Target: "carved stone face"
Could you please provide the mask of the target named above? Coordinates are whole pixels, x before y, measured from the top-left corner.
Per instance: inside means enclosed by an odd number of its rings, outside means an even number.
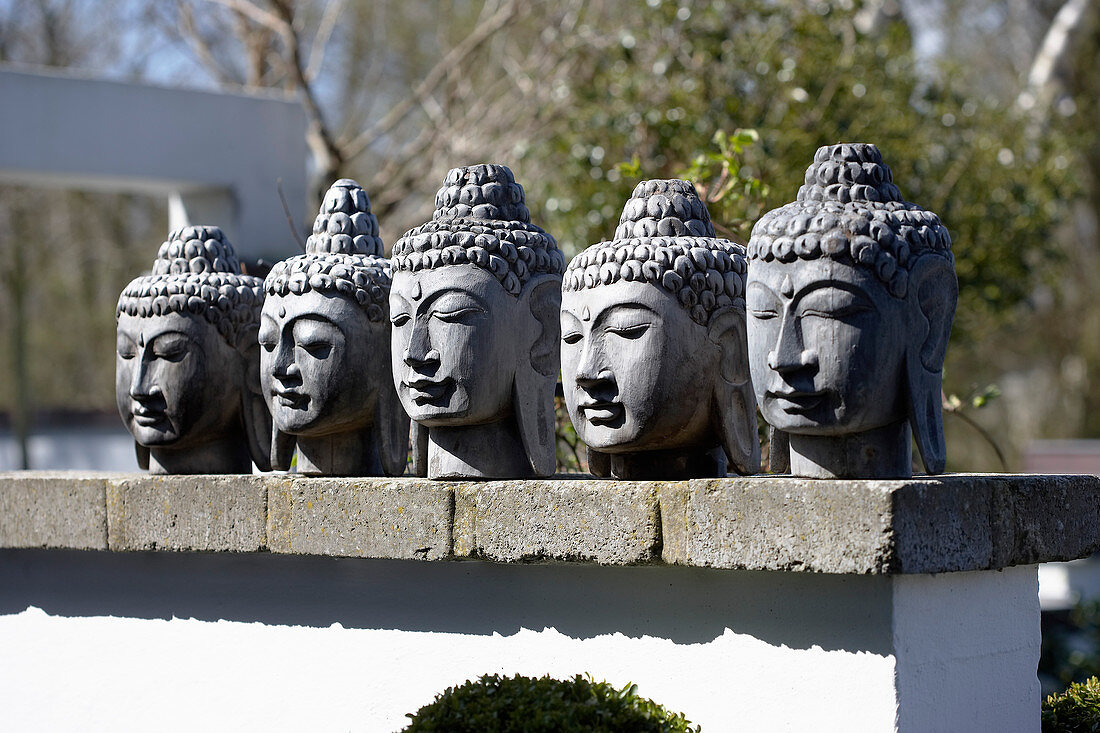
[[[838,435],[863,432],[906,419],[905,358],[907,331],[906,301],[890,296],[881,281],[869,270],[825,257],[812,260],[797,259],[790,263],[756,260],[749,265],[746,292],[748,315],[748,339],[752,379],[763,416],[770,425],[789,433],[811,435]]]
[[[138,444],[148,447],[184,448],[217,439],[240,430],[237,416],[240,410],[241,358],[204,319],[176,313],[161,316],[141,317],[121,313],[118,319],[116,365],[116,400],[120,415]]]
[[[529,350],[533,339],[522,324],[518,299],[507,293],[493,274],[473,264],[464,264],[414,272],[400,271],[394,274],[390,295],[392,334],[391,359],[400,402],[411,419],[427,426],[481,425],[505,418],[512,408],[514,379],[519,349]]]
[[[673,295],[649,283],[624,281],[563,294],[561,318],[563,385],[567,410],[580,438],[592,448],[609,453],[679,448],[699,443],[709,430],[710,410],[718,368],[719,349],[707,340],[707,329],[694,322]]]
[[[265,299],[259,333],[262,389],[277,429],[288,434],[316,436],[348,431],[371,423],[374,418],[379,384],[385,384],[385,351],[377,346],[387,337],[384,321],[372,323],[360,307],[345,297],[311,291],[298,295],[270,295]]]

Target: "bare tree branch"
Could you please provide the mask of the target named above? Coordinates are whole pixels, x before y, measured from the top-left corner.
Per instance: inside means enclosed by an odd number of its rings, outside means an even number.
[[[238,85],[242,82],[226,71],[225,67],[218,61],[209,45],[202,35],[197,26],[191,7],[182,0],[178,0],[177,4],[180,30],[182,30],[185,42],[198,57],[200,62],[215,78],[218,83],[224,85]]]
[[[285,21],[277,15],[261,8],[248,0],[206,0],[209,2],[221,5],[248,17],[257,23],[285,36],[285,30],[292,30],[292,28],[284,28]]]
[[[345,7],[345,0],[333,0],[327,4],[311,46],[310,56],[304,74],[305,78],[311,83],[315,80],[321,69],[324,59],[326,50],[337,20]]]
[[[1086,22],[1088,14],[1096,11],[1097,0],[1066,0],[1054,18],[1032,62],[1025,87],[1016,100],[1018,106],[1023,109],[1035,108],[1043,114],[1052,100],[1058,83],[1057,72],[1075,49],[1081,36],[1089,30],[1090,23]]]
[[[451,69],[456,66],[490,39],[510,21],[514,18],[518,11],[518,6],[515,0],[510,0],[505,3],[490,17],[477,25],[476,29],[453,48],[433,67],[413,91],[412,95],[402,100],[376,123],[343,146],[347,161],[355,158],[381,136],[387,133],[415,107],[423,103],[423,99],[430,95],[443,80]]]

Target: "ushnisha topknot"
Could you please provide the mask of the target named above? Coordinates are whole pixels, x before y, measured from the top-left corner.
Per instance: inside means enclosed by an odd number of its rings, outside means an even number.
[[[950,235],[936,215],[901,199],[899,190],[892,182],[892,174],[875,145],[862,143],[846,143],[818,148],[794,202],[768,212],[753,227],[747,250],[749,260],[790,262],[796,259],[814,259],[824,256],[871,268],[894,297],[905,298],[908,286],[908,270],[917,257],[929,254],[952,259]]]
[[[393,247],[393,271],[413,271],[470,263],[491,271],[510,295],[519,296],[523,286],[533,275],[542,273],[561,274],[565,268],[565,260],[553,237],[542,229],[531,224],[522,186],[515,181],[512,171],[506,166],[494,164],[480,164],[451,169],[435,198],[436,209],[432,220],[407,232]]]
[[[305,248],[306,253],[316,254],[331,253],[383,256],[384,250],[377,218],[371,211],[369,198],[360,185],[353,179],[340,179],[333,184],[326,193]]]
[[[314,224],[313,233],[306,241],[306,253],[276,263],[264,281],[264,290],[269,295],[303,294],[312,290],[322,293],[341,294],[353,299],[364,309],[369,320],[376,322],[385,319],[392,274],[390,262],[382,256],[383,246],[376,217],[370,211],[369,199],[358,183],[350,179],[340,179],[333,184],[327,192]]]
[[[137,278],[129,283],[120,296],[116,310],[116,320],[123,313],[131,316],[150,317],[173,313],[201,315],[214,326],[228,343],[235,346],[241,329],[258,323],[263,297],[263,281],[259,278],[241,274],[239,260],[220,228],[213,226],[188,226],[173,231],[161,246],[150,275]]]
[[[744,247],[729,240],[717,238],[706,207],[689,181],[673,179],[643,181],[637,185],[625,206],[614,239],[590,246],[571,260],[563,280],[563,291],[568,292],[610,284],[620,280],[644,281],[663,288],[678,298],[693,320],[705,327],[714,311],[729,306],[744,308],[746,264]]]

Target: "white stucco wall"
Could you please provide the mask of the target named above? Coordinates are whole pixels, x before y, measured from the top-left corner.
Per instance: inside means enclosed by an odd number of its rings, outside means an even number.
[[[1038,731],[1038,609],[1034,566],[991,572],[899,577],[724,571],[686,568],[502,565],[478,562],[418,562],[173,554],[0,551],[0,706],[9,730],[400,730],[410,713],[449,685],[490,672],[566,677],[585,672],[618,685],[636,682],[642,694],[683,713],[706,730],[807,731],[942,731]]]
[[[685,714],[708,730],[891,730],[893,721],[892,658],[866,653],[783,649],[729,630],[708,643],[686,645],[652,637],[630,638],[618,633],[577,640],[551,629],[521,630],[508,636],[268,625],[225,621],[59,618],[31,609],[0,619],[0,698],[10,730],[316,730],[397,731],[408,721],[403,715],[430,701],[435,693],[480,673],[519,673],[567,678],[581,671],[620,685],[633,680],[643,694]],[[837,693],[837,680],[846,680],[845,692]]]

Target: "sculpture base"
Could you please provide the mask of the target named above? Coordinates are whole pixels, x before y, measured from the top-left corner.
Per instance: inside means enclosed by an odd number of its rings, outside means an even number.
[[[901,421],[884,427],[860,433],[839,436],[788,434],[790,451],[789,470],[792,476],[809,478],[886,479],[908,478],[912,476],[912,434],[908,421]]]
[[[427,477],[431,479],[464,479],[533,478],[535,474],[522,442],[514,418],[510,417],[499,422],[481,425],[449,427],[428,427],[427,452]]]
[[[696,478],[720,478],[726,476],[727,469],[726,456],[720,447],[709,451],[681,450],[650,451],[634,453],[605,453],[589,448],[587,452],[589,470],[594,476],[615,478],[625,480],[684,480]]]
[[[377,437],[370,428],[366,429],[316,437],[297,436],[297,472],[302,475],[325,476],[382,476],[383,472],[375,441]]]
[[[149,473],[159,475],[232,474],[251,473],[253,464],[246,445],[239,439],[213,441],[183,449],[149,448]]]

